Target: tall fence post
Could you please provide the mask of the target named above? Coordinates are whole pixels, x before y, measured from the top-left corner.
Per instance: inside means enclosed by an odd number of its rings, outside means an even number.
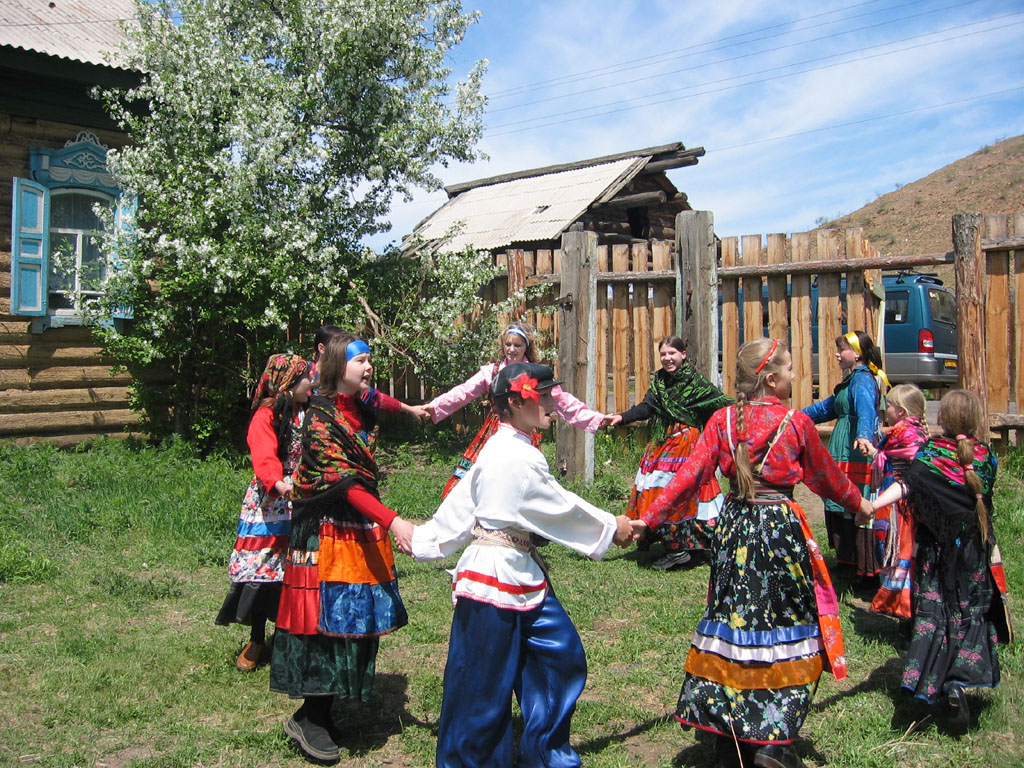
[[[581,225],[575,225],[562,236],[561,285],[560,302],[562,310],[558,344],[559,369],[558,373],[564,388],[589,404],[594,404],[596,395],[596,373],[590,341],[596,337],[596,316],[597,294],[596,267],[598,238],[596,233],[583,231]],[[558,420],[556,428],[556,464],[571,478],[583,477],[588,483],[594,479],[594,436]],[[604,410],[599,403],[597,409]]]
[[[960,387],[969,390],[979,397],[982,405],[984,434],[976,436],[985,442],[989,441],[989,424],[987,400],[988,390],[985,346],[983,342],[986,338],[986,325],[984,283],[986,260],[982,249],[981,234],[982,214],[974,212],[956,213],[952,219],[952,231],[955,259],[954,271],[957,300],[957,344],[959,381]]]
[[[688,338],[688,357],[696,368],[710,380],[720,385],[722,381],[719,370],[718,282],[717,263],[717,252],[714,232],[713,213],[709,211],[684,211],[677,214],[675,225],[678,272],[676,299],[676,328],[678,334]]]

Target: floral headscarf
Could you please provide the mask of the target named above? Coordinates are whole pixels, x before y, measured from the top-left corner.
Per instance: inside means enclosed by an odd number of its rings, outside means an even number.
[[[309,366],[307,362],[302,356],[293,354],[277,354],[271,356],[268,360],[264,371],[254,391],[251,408],[254,410],[259,407],[262,401],[267,398],[273,398],[281,393],[291,389],[303,378],[309,376]]]

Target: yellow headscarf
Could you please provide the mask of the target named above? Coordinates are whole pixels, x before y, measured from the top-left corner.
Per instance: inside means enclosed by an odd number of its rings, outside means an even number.
[[[865,359],[861,347],[859,338],[856,332],[851,331],[846,334],[844,338],[859,358],[863,359],[871,372],[883,381],[887,389],[892,387],[884,371],[872,362]]]

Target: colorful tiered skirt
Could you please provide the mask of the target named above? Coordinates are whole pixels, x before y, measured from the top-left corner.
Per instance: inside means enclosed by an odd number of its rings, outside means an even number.
[[[846,675],[836,597],[822,558],[802,510],[790,499],[751,504],[730,495],[720,516],[711,547],[711,570],[707,611],[698,626],[686,662],[686,673],[675,715],[682,724],[756,744],[786,744],[795,740],[808,712],[822,671],[832,671],[838,678]]]
[[[694,427],[674,425],[664,438],[652,441],[648,444],[638,469],[626,514],[631,519],[640,519],[663,491],[690,453],[701,432]],[[661,541],[669,551],[707,549],[718,518],[724,504],[724,498],[717,480],[713,479],[698,489],[697,497],[683,502],[671,512],[662,525],[646,534],[644,544]]]
[[[284,570],[284,561],[288,546],[291,523],[291,504],[287,497],[268,493],[254,475],[244,496],[238,522],[236,541],[229,559],[228,572],[232,584],[215,621],[219,626],[235,622],[248,624],[256,617],[275,619]]]
[[[292,533],[293,546],[288,550],[270,676],[270,689],[296,698],[320,695],[335,695],[366,701],[372,689],[379,637],[405,625],[409,619],[398,591],[392,550],[387,531],[354,511],[344,518],[319,519],[312,516],[295,522]]]

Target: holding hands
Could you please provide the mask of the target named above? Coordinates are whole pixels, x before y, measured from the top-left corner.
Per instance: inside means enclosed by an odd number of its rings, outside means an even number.
[[[609,414],[604,414],[601,424],[602,427],[617,426],[622,422],[622,418],[621,414]]]
[[[429,404],[417,405],[406,405],[402,408],[419,421],[423,421],[425,419],[431,419],[433,412],[433,408]]]
[[[871,523],[875,511],[875,507],[867,497],[862,497],[860,508],[857,512],[855,517],[855,521],[858,526],[865,526]]]
[[[412,550],[411,543],[414,530],[416,526],[400,517],[396,516],[392,522],[389,529],[393,536],[397,547],[403,554],[412,555]]]
[[[859,438],[854,441],[853,447],[863,455],[869,458],[874,458],[878,451],[877,449],[871,441],[865,438]]]

